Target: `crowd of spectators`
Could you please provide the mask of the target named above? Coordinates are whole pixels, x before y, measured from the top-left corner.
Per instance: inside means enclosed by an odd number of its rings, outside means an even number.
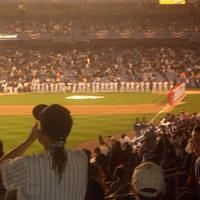
[[[194,21],[191,19],[178,19],[180,20],[174,19],[166,19],[161,18],[161,19],[154,17],[156,18],[144,18],[140,16],[138,17],[131,18],[127,19],[123,18],[118,18],[114,20],[105,18],[101,19],[88,19],[84,20],[83,26],[85,30],[90,31],[98,31],[102,30],[117,31],[130,31],[137,32],[144,31],[144,32],[148,31],[152,31],[157,32],[157,31],[170,32],[199,32],[200,25],[198,21]]]
[[[0,31],[2,33],[12,34],[15,33],[24,33],[28,32],[32,33],[67,33],[71,31],[71,27],[73,23],[73,20],[67,20],[69,19],[61,20],[43,20],[39,19],[41,20],[19,20],[5,21],[7,20],[0,21],[0,26],[1,24]]]
[[[124,133],[118,138],[111,136],[104,138],[99,134],[99,145],[93,150],[94,152],[84,149],[85,155],[88,159],[88,180],[86,185],[85,181],[78,185],[83,188],[87,186],[85,200],[103,200],[107,199],[114,200],[196,200],[200,199],[200,187],[199,183],[200,169],[199,157],[200,155],[200,117],[197,113],[189,114],[182,110],[178,115],[168,114],[161,118],[158,124],[149,123],[145,118],[135,120],[134,127],[136,134],[134,137],[129,134]],[[1,170],[5,169],[8,176],[4,176],[4,183],[9,192],[17,185],[21,184],[19,176],[15,177],[11,177],[11,172],[14,174],[20,172],[15,170],[11,171],[11,167],[15,168],[20,166],[22,162],[12,160],[18,164],[15,166],[11,161],[3,163]],[[28,141],[31,140],[30,144],[37,139],[29,136],[27,140],[27,145],[23,144],[2,158],[4,161],[8,157],[14,156],[22,152],[21,148],[26,149],[29,147]],[[39,113],[38,109],[42,109],[46,111],[47,106],[40,104],[35,111],[34,117],[44,123]],[[50,147],[46,140],[40,138],[39,141],[46,146],[48,152]],[[0,190],[2,197],[6,192],[2,184]],[[67,165],[71,165],[71,155],[67,160]],[[74,181],[70,177],[64,175],[64,179]],[[66,188],[61,195],[62,196],[69,189],[70,192],[72,188]],[[1,154],[3,157],[3,146],[0,142]],[[39,155],[39,159],[46,159],[43,154]],[[18,192],[23,191],[24,183],[22,184]],[[60,148],[61,143],[56,143],[58,146],[52,148]],[[18,177],[19,182],[11,183]],[[36,131],[34,126],[32,130],[31,135]],[[74,178],[81,174],[74,173]],[[39,172],[44,168],[36,168]],[[52,118],[51,112],[47,115]],[[3,166],[8,164],[8,169]],[[47,184],[44,179],[42,184]],[[35,157],[29,157],[32,159],[38,159]],[[54,112],[58,109],[52,108]],[[58,124],[62,123],[56,119]],[[48,107],[55,107],[55,104]],[[45,129],[50,127],[41,127]],[[29,173],[28,167],[26,172]],[[28,157],[24,157],[25,161]],[[83,167],[85,170],[85,162]],[[35,195],[32,191],[31,195]],[[11,199],[15,199],[14,195]],[[43,191],[40,191],[41,196]]]
[[[134,126],[136,129],[137,137],[133,138],[129,135],[123,134],[118,139],[112,136],[105,139],[99,138],[99,146],[94,149],[95,157],[90,165],[92,172],[89,173],[94,173],[94,168],[96,169],[95,174],[97,176],[92,175],[91,179],[96,181],[101,189],[98,189],[104,194],[93,196],[93,199],[104,199],[99,196],[107,196],[107,199],[119,199],[121,200],[134,199],[135,193],[139,192],[139,194],[145,197],[144,199],[151,199],[151,189],[156,189],[163,193],[158,199],[172,200],[174,199],[195,200],[199,199],[199,170],[200,168],[198,159],[199,155],[198,148],[199,148],[200,126],[199,128],[200,118],[197,113],[189,114],[183,111],[177,115],[168,114],[160,120],[159,124],[155,125],[147,122],[145,118],[141,120],[137,119]],[[141,177],[138,174],[138,168],[146,169],[140,165],[145,165],[150,162],[153,163],[157,166],[156,173],[159,173],[161,167],[163,173],[165,186],[162,185],[163,183],[162,179],[158,180],[159,184],[152,181],[155,175],[154,171],[142,173]],[[92,185],[90,189],[91,195],[96,195],[92,192],[97,190],[97,185]],[[141,192],[141,188],[144,188],[150,184],[149,190]],[[134,185],[134,182],[138,175],[141,178]],[[146,178],[143,182],[142,178]],[[132,176],[133,171],[135,175]]]
[[[9,92],[44,91],[48,92],[51,89],[44,89],[45,85],[51,88],[50,84],[55,84],[52,88],[61,83],[63,89],[56,89],[56,91],[64,91],[73,89],[72,84],[81,82],[82,83],[90,83],[92,88],[92,84],[103,83],[118,83],[121,85],[127,82],[142,83],[143,87],[146,82],[152,90],[153,82],[168,82],[168,90],[174,84],[181,81],[185,81],[188,88],[199,88],[200,84],[199,80],[200,76],[200,62],[199,57],[200,53],[199,49],[195,49],[164,47],[141,47],[121,48],[111,47],[109,48],[99,48],[93,49],[89,48],[85,49],[62,49],[58,50],[52,49],[0,49],[0,88],[1,92]],[[72,86],[67,88],[66,86]]]
[[[143,32],[150,31],[155,31],[153,32],[161,31],[166,32],[164,31],[171,32],[199,32],[200,28],[200,24],[198,20],[194,21],[195,20],[189,18],[179,19],[158,18],[154,17],[152,18],[144,17],[138,16],[140,17],[134,16],[136,17],[132,17],[126,18],[127,17],[119,18],[121,17],[113,18],[108,18],[104,17],[98,18],[97,17],[91,18],[83,18],[79,19],[64,17],[61,19],[54,20],[50,19],[36,20],[38,19],[21,19],[9,21],[5,20],[0,21],[0,26],[1,24],[0,31],[2,33],[6,33],[10,34],[15,33],[23,33],[27,32],[40,33],[69,33],[73,27],[77,27],[81,30],[88,31],[94,31],[96,32],[104,30],[111,31],[121,31],[119,32],[128,31],[132,31],[136,32],[145,31]]]

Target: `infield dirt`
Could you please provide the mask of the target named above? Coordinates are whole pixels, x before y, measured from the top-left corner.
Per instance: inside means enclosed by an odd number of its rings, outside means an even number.
[[[104,115],[123,114],[152,113],[156,113],[160,111],[164,105],[162,104],[140,104],[138,105],[68,105],[67,107],[71,112],[74,115]],[[31,115],[34,105],[1,105],[0,108],[0,115]]]

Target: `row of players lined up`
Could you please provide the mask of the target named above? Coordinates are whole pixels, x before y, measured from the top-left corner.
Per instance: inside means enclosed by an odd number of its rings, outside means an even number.
[[[71,92],[75,93],[90,92],[152,92],[160,92],[167,91],[172,88],[173,88],[174,83],[172,81],[168,82],[167,81],[161,82],[163,81],[155,82],[157,81],[151,82],[143,82],[145,81],[137,82],[104,82],[91,82],[93,83],[87,82],[88,83],[82,82],[74,83],[70,82],[64,83],[66,82],[41,82],[33,81],[30,83],[16,83],[18,84],[4,82],[0,83],[0,92],[8,93],[29,92]]]

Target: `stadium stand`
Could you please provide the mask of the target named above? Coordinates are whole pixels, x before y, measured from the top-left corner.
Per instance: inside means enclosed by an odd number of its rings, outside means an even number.
[[[32,92],[40,93],[48,92],[161,92],[174,91],[174,85],[183,84],[188,88],[200,88],[200,4],[198,0],[181,1],[183,5],[161,5],[155,0],[54,0],[28,0],[30,1],[7,0],[6,3],[0,0],[0,92],[9,93]],[[94,149],[95,157],[91,159],[92,152],[84,150],[88,157],[88,180],[86,196],[86,200],[129,200],[138,198],[142,200],[180,200],[185,199],[196,200],[200,199],[200,149],[199,130],[200,118],[197,113],[189,114],[184,111],[176,115],[168,114],[156,125],[149,123],[144,119],[142,121],[138,119],[135,125],[136,138],[131,138],[124,133],[119,140],[113,137],[106,138],[99,137],[99,146]],[[136,172],[146,170],[143,165],[151,163],[156,179],[159,171],[159,178],[163,180],[158,183],[149,182],[145,175],[142,184],[135,184]],[[0,183],[0,198],[5,195],[5,190]],[[165,185],[165,189],[161,183]]]
[[[198,156],[197,149],[194,145],[194,142],[199,139],[199,129],[193,129],[200,123],[200,117],[195,113],[191,115],[183,111],[177,115],[168,114],[160,120],[160,123],[156,125],[148,124],[148,121],[145,126],[140,122],[140,139],[134,138],[131,142],[130,138],[125,144],[123,140],[113,139],[110,143],[110,138],[104,139],[103,145],[108,148],[108,153],[106,154],[101,150],[102,142],[102,138],[101,138],[98,149],[99,149],[98,155],[95,150],[96,155],[91,164],[97,170],[103,170],[104,172],[104,184],[106,199],[135,199],[135,192],[131,186],[130,188],[132,174],[139,163],[153,163],[160,166],[163,172],[163,176],[165,180],[165,194],[163,194],[161,199],[174,199],[178,198],[198,199],[198,177],[197,163],[195,167],[194,163]],[[115,160],[118,160],[118,165],[113,173],[113,155],[115,155]],[[117,145],[120,144],[120,153],[114,154]],[[144,176],[152,176],[151,181],[153,178],[154,171],[149,174],[144,172]],[[137,187],[144,187],[150,183],[147,181]],[[151,183],[153,187],[162,187],[155,184]],[[96,181],[100,178],[96,175]],[[194,133],[198,134],[195,138]]]
[[[199,79],[200,71],[199,50],[195,50],[183,48],[172,48],[164,47],[145,47],[119,48],[114,47],[86,50],[70,49],[60,50],[52,49],[46,50],[36,49],[1,49],[0,52],[0,88],[1,92],[17,93],[18,92],[63,92],[67,91],[76,92],[140,92],[148,91],[158,92],[167,91],[173,87],[176,83],[185,82],[187,88],[200,88]]]

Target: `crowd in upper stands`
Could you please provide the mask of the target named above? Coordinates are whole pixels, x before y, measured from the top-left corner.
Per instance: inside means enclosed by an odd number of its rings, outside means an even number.
[[[51,21],[43,20],[45,21],[39,20],[19,20],[13,21],[15,20],[9,21],[5,21],[7,20],[0,21],[1,26],[0,28],[0,32],[3,33],[11,34],[14,33],[23,33],[27,32],[40,33],[57,33],[61,32],[63,33],[67,33],[71,31],[71,27],[73,23],[73,20],[67,20],[67,19],[60,22],[60,20],[49,20]]]
[[[125,48],[111,47],[104,48],[64,49],[14,49],[0,49],[0,92],[8,92],[12,93],[21,92],[62,92],[66,91],[81,92],[91,92],[96,91],[105,92],[128,91],[126,92],[141,91],[165,91],[171,88],[177,83],[181,81],[185,82],[187,88],[199,88],[200,84],[199,80],[200,76],[200,70],[199,49],[192,49],[181,47],[177,48],[171,47],[149,47],[135,46],[137,47]],[[177,19],[171,19],[163,18],[159,19],[155,17],[151,18],[143,17],[137,15],[132,18],[119,17],[113,18],[99,17],[90,18],[84,17],[80,19],[70,18],[66,17],[65,20],[61,19],[20,19],[10,20],[2,19],[0,22],[0,33],[22,33],[26,32],[35,33],[68,33],[73,29],[77,31],[83,30],[88,31],[113,30],[116,31],[166,31],[177,32],[186,31],[199,32],[199,20],[195,20],[191,18]]]
[[[111,48],[81,49],[62,49],[58,50],[54,49],[0,49],[0,90],[3,92],[40,91],[51,91],[51,89],[44,89],[48,87],[50,88],[50,84],[54,84],[52,91],[64,91],[68,90],[67,85],[71,87],[72,91],[72,84],[76,83],[81,83],[85,84],[90,83],[90,90],[93,84],[108,83],[118,83],[118,88],[127,82],[142,83],[143,86],[147,82],[152,90],[153,82],[168,82],[167,88],[171,89],[170,82],[172,82],[171,85],[181,81],[185,81],[188,88],[199,88],[200,84],[199,80],[200,76],[200,53],[199,49],[178,48],[166,47],[140,47],[123,48],[109,47]],[[55,85],[62,83],[62,89],[55,89]],[[141,85],[139,91],[143,91]]]
[[[200,25],[198,21],[195,21],[191,19],[181,19],[177,20],[173,19],[169,20],[170,19],[147,18],[142,18],[140,15],[139,17],[135,17],[134,19],[129,18],[129,19],[122,18],[118,18],[115,20],[105,18],[99,19],[85,19],[83,24],[82,26],[86,29],[84,30],[94,31],[107,30],[118,31],[122,31],[126,30],[131,31],[150,31],[148,30],[155,31],[167,31],[172,32],[177,31],[179,32],[184,31],[188,32],[186,31],[198,32],[199,30]]]
[[[72,29],[74,27],[87,31],[98,31],[102,30],[115,31],[158,31],[181,32],[200,32],[200,27],[199,20],[188,19],[188,17],[183,19],[162,19],[164,18],[159,19],[155,17],[153,18],[143,18],[135,16],[134,18],[124,18],[126,17],[121,18],[119,17],[114,19],[110,18],[109,19],[105,17],[101,18],[85,18],[77,19],[69,18],[65,17],[65,19],[58,19],[56,20],[48,19],[39,20],[35,19],[27,20],[23,19],[9,21],[5,20],[0,21],[1,26],[0,31],[2,33],[23,33],[27,32],[40,33],[69,33]]]

